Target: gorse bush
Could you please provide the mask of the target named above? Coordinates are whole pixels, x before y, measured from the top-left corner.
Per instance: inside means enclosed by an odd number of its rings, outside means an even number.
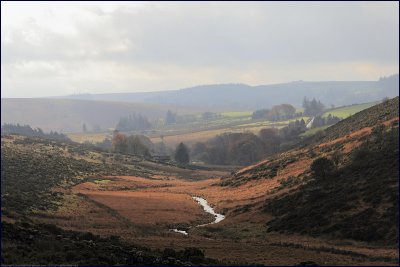
[[[312,162],[311,166],[311,170],[314,174],[317,177],[321,178],[325,178],[331,175],[334,169],[334,165],[333,161],[324,157],[320,157]]]

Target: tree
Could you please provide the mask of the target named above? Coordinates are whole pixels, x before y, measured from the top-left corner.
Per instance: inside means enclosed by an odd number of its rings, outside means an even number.
[[[180,143],[177,147],[174,156],[176,162],[183,164],[188,164],[189,162],[189,151],[187,147],[187,146],[182,143]]]
[[[176,114],[169,110],[168,110],[166,114],[165,124],[168,124],[166,125],[176,123]]]
[[[137,131],[150,129],[152,126],[150,122],[148,120],[146,116],[142,116],[141,114],[133,114],[126,117],[121,117],[116,127],[117,130],[124,131]]]
[[[253,112],[252,117],[252,119],[260,119],[264,118],[265,119],[270,111],[269,109],[260,109],[262,110],[257,110]]]
[[[263,145],[260,139],[253,135],[254,138],[244,138],[235,142],[230,151],[229,156],[230,160],[233,164],[246,165],[250,164],[259,160],[262,156],[264,152]]]
[[[288,104],[281,104],[280,107],[282,113],[288,118],[290,118],[294,116],[296,111],[296,110],[292,105]]]
[[[305,115],[307,113],[305,112],[308,108],[309,110],[309,101],[306,96],[305,98],[304,96],[302,106],[304,109],[304,111]]]
[[[303,105],[304,111],[304,115],[311,116],[315,116],[321,113],[324,109],[325,108],[323,104],[318,100],[318,101],[314,98],[310,101],[305,97],[304,96],[302,107]]]
[[[324,118],[323,118],[320,116],[316,116],[313,121],[312,128],[315,128],[320,127],[325,125],[325,121]]]
[[[259,135],[260,139],[262,140],[265,145],[266,155],[271,155],[279,151],[280,144],[281,142],[278,129],[272,128],[265,128],[260,130]]]
[[[303,118],[300,120],[300,126],[302,129],[306,129],[306,124]]]
[[[312,162],[311,166],[311,170],[314,174],[316,176],[320,178],[325,178],[327,177],[333,172],[334,168],[334,163],[330,160],[325,157],[320,157]]]
[[[151,156],[149,149],[140,139],[140,138],[141,137],[132,135],[128,137],[126,135],[122,134],[115,130],[112,142],[112,143],[114,150],[115,151],[120,153],[139,156],[143,156],[147,158]]]
[[[114,135],[112,142],[114,150],[121,153],[125,153],[127,150],[127,139],[126,135],[122,134],[118,132],[117,131]]]
[[[139,156],[145,156],[143,157],[148,158],[151,156],[150,153],[150,152],[147,146],[143,144],[139,137],[140,136],[134,136],[132,135],[127,138],[127,151],[125,151],[129,154]]]
[[[289,119],[294,117],[296,109],[291,105],[289,104],[282,104],[280,105],[273,106],[273,107],[269,113],[267,114],[267,118],[272,121],[277,121]]]

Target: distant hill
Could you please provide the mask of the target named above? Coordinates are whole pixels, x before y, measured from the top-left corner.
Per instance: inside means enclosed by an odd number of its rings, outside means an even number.
[[[146,103],[191,106],[201,107],[212,111],[253,110],[261,108],[271,107],[276,104],[287,103],[298,106],[301,106],[304,96],[311,98],[317,98],[327,105],[333,104],[337,106],[348,105],[356,103],[364,103],[379,100],[385,97],[394,97],[398,95],[399,89],[399,74],[382,78],[377,81],[332,81],[310,82],[300,81],[287,83],[255,86],[251,86],[243,84],[225,84],[205,85],[171,91],[139,93],[90,94],[83,94],[66,96],[66,98],[73,99],[96,100],[106,100],[132,102],[142,102]]]
[[[315,136],[307,139],[292,150],[268,158],[260,163],[250,166],[222,179],[221,185],[233,187],[252,188],[252,184],[268,183],[268,189],[263,198],[241,207],[239,206],[228,215],[233,216],[248,212],[270,216],[266,223],[267,230],[316,236],[327,236],[333,238],[349,239],[393,245],[397,244],[399,215],[398,210],[399,194],[398,168],[399,98],[396,97],[357,113],[328,128]],[[319,170],[327,175],[318,174],[311,166],[320,158],[325,158],[329,164],[320,165]],[[251,190],[247,196],[252,197]]]
[[[360,81],[348,82],[344,81],[330,82],[296,82],[270,85],[252,86],[240,84],[205,85],[173,91],[138,93],[72,95],[61,98],[20,99],[6,98],[1,100],[1,124],[8,123],[28,124],[34,127],[40,127],[46,131],[76,132],[82,130],[82,124],[86,124],[88,131],[97,125],[104,129],[114,127],[120,118],[136,112],[151,118],[163,117],[168,109],[180,113],[192,113],[208,111],[221,112],[225,111],[246,110],[252,111],[257,109],[271,107],[276,104],[287,103],[297,106],[301,106],[304,96],[311,98],[317,98],[327,105],[333,104],[338,106],[369,102],[380,100],[385,97],[393,97],[398,95],[399,89],[399,75],[395,75],[375,81]]]
[[[164,117],[168,109],[175,111],[177,107],[162,105],[139,103],[113,102],[109,101],[95,101],[68,99],[20,99],[6,98],[1,100],[1,123],[11,123],[28,124],[33,127],[39,127],[46,131],[73,132],[78,131],[82,131],[82,125],[85,123],[89,131],[97,124],[101,129],[114,128],[122,116],[127,116],[134,113],[139,113],[146,116],[150,119],[160,117]],[[178,108],[182,112],[190,112],[189,109]]]

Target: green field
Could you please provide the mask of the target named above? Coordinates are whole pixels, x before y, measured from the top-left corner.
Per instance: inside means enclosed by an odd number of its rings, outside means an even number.
[[[227,117],[244,117],[248,116],[249,117],[251,116],[253,112],[251,111],[239,111],[237,112],[225,112],[221,113],[222,116]]]
[[[344,118],[343,119],[355,114],[356,113],[373,106],[379,103],[377,102],[372,102],[368,103],[360,104],[350,106],[342,107],[326,112],[321,116],[323,117],[327,117],[330,113],[332,116],[336,116],[342,118]]]

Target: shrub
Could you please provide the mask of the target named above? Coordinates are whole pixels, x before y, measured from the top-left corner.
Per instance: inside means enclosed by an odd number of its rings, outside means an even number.
[[[321,178],[325,178],[331,174],[334,169],[334,163],[330,160],[324,157],[322,157],[313,161],[313,162],[311,165],[311,170],[315,175],[316,176]]]
[[[182,143],[181,143],[177,146],[174,157],[177,162],[183,164],[188,164],[189,162],[189,152],[187,146]]]

